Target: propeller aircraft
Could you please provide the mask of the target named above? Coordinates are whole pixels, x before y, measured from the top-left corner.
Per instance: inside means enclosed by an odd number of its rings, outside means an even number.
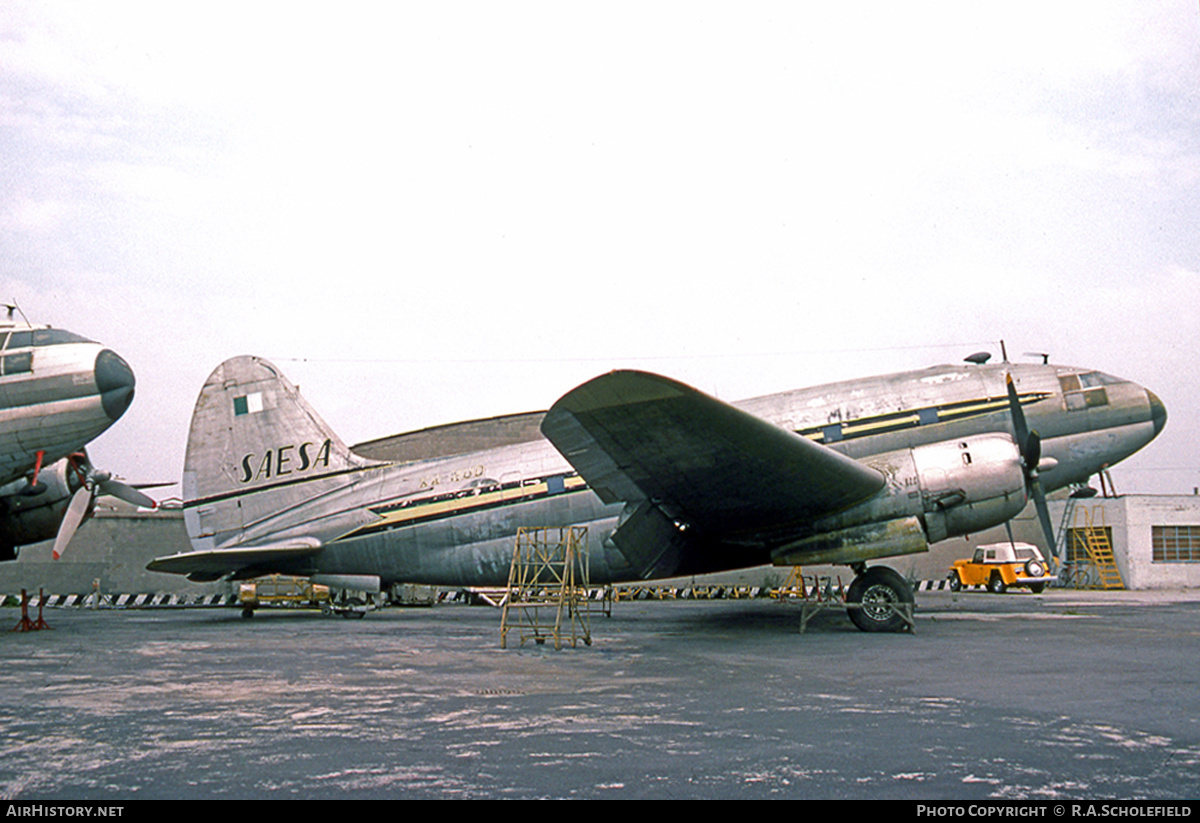
[[[913,603],[912,588],[896,571],[867,561],[926,551],[932,543],[1006,523],[1034,500],[1051,546],[1055,543],[1045,504],[1046,492],[1080,482],[1147,445],[1164,427],[1167,410],[1154,393],[1134,383],[1090,369],[1044,364],[990,364],[978,354],[968,362],[781,393],[730,404],[669,378],[640,371],[615,371],[590,380],[560,397],[540,420],[540,433],[500,445],[478,448],[478,421],[439,427],[437,439],[411,433],[413,446],[401,462],[371,459],[346,446],[271,362],[255,357],[237,357],[217,366],[199,394],[190,428],[183,479],[184,515],[193,550],[153,560],[147,568],[205,581],[282,572],[349,589],[412,583],[475,586],[505,585],[518,527],[588,526],[592,583],[627,582],[771,565],[847,565],[857,573],[847,595],[850,616],[862,631],[897,631],[906,625],[895,606]],[[453,446],[457,433],[470,448]]]
[[[14,320],[15,306],[9,305],[7,321],[0,321],[0,560],[15,560],[20,546],[55,538],[54,556],[57,560],[80,524],[92,513],[98,495],[111,495],[140,506],[154,508],[154,500],[92,466],[83,448],[120,418],[131,404],[135,387],[133,371],[119,355],[98,343],[68,331]]]

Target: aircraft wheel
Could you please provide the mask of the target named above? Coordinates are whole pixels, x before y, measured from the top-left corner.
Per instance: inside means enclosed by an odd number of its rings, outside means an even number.
[[[241,612],[242,619],[246,619],[253,618],[254,614],[254,609],[250,607],[244,607]]]
[[[901,631],[908,627],[907,621],[887,604],[914,604],[913,590],[905,579],[892,569],[884,566],[876,566],[867,569],[850,584],[846,599],[848,603],[861,603],[863,608],[847,609],[850,618],[860,630],[868,632],[890,632]]]

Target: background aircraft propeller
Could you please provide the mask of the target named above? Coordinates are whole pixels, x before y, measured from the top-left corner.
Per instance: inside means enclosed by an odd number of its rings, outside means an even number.
[[[80,487],[73,495],[56,537],[53,549],[53,559],[59,559],[78,528],[86,517],[96,498],[103,495],[109,495],[143,508],[157,508],[157,502],[131,486],[112,478],[111,473],[95,470],[84,452],[69,457],[70,466],[80,481]]]
[[[1022,460],[1028,494],[1034,501],[1038,516],[1049,547],[1047,559],[1053,569],[1056,564],[1055,552],[1056,540],[1045,494],[1038,475],[1038,466],[1041,460],[1041,438],[1037,432],[1029,430],[1011,374],[1006,379],[1009,403],[1014,425],[1016,440]]]

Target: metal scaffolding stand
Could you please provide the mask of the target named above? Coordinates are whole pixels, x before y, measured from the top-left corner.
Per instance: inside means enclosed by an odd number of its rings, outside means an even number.
[[[43,606],[45,602],[44,590],[39,589],[38,606],[38,615],[35,621],[29,617],[28,607],[30,599],[25,589],[21,589],[21,606],[22,616],[20,622],[10,631],[19,632],[52,629],[43,619]]]
[[[542,645],[551,637],[557,651],[566,641],[574,648],[580,641],[590,646],[589,569],[586,526],[559,528],[519,528],[502,612],[501,631],[501,648],[507,648],[507,632],[516,629],[522,646],[529,638]]]
[[[867,610],[880,619],[886,619],[889,614],[895,614],[904,621],[907,631],[915,633],[915,625],[912,604],[893,602],[885,599],[871,598],[865,602],[846,602],[847,589],[842,584],[841,579],[828,576],[804,575],[801,567],[797,566],[792,568],[788,578],[782,586],[773,590],[770,595],[782,603],[798,603],[802,606],[800,628],[800,633],[805,633],[809,620],[824,609]]]

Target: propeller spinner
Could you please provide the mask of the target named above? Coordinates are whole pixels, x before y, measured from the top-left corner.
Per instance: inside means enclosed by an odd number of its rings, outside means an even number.
[[[70,465],[80,482],[80,486],[71,499],[55,540],[53,551],[53,559],[58,560],[99,496],[108,495],[143,508],[157,508],[157,503],[151,498],[129,485],[114,479],[110,473],[96,470],[91,464],[85,453],[78,453],[69,457]]]

